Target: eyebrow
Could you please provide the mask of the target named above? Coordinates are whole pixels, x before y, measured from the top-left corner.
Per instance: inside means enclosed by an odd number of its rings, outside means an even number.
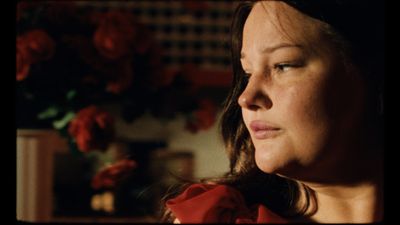
[[[279,49],[284,48],[302,48],[302,46],[297,44],[282,43],[275,46],[262,48],[261,53],[271,53]],[[244,59],[246,56],[244,52],[241,52],[241,59]]]

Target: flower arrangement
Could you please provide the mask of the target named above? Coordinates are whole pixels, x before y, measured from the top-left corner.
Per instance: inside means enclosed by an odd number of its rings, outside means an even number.
[[[117,182],[121,180],[132,170],[137,166],[135,161],[127,159],[123,159],[113,164],[101,169],[93,178],[91,184],[94,189],[107,188],[111,188],[115,186]]]
[[[186,129],[192,132],[209,128],[215,122],[216,106],[212,101],[196,97],[194,84],[187,80],[182,72],[172,74],[167,71],[161,60],[161,49],[146,26],[140,23],[129,10],[99,10],[93,7],[82,7],[73,2],[51,1],[47,2],[37,1],[28,2],[21,1],[17,5],[16,70],[17,92],[17,128],[54,128],[67,138],[72,151],[83,153],[105,150],[115,136],[114,116],[121,116],[126,122],[130,122],[147,112],[157,117],[172,118],[179,113],[186,115],[187,121]],[[108,104],[116,105],[121,108],[121,115],[114,115],[106,110]],[[121,168],[132,168],[137,164],[125,162]],[[97,180],[96,187],[102,182]]]

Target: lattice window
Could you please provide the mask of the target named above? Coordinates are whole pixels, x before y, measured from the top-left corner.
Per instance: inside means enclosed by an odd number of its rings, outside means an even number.
[[[177,68],[189,63],[197,65],[199,68],[214,71],[226,71],[230,69],[230,64],[229,37],[231,18],[234,9],[237,2],[231,1],[128,1],[124,2],[112,1],[104,2],[77,2],[83,6],[99,7],[101,9],[111,8],[129,10],[136,16],[141,23],[146,24],[153,33],[162,47],[163,53],[162,59],[166,66],[170,68]]]

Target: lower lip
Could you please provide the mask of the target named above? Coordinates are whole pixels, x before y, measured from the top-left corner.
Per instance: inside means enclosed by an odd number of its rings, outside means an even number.
[[[257,139],[266,139],[273,138],[279,135],[279,129],[274,129],[272,130],[259,130],[254,132],[254,137]]]

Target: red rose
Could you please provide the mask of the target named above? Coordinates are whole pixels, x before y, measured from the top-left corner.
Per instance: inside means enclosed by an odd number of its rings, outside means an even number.
[[[201,99],[199,103],[199,109],[198,109],[193,113],[193,117],[192,119],[187,121],[185,128],[190,131],[190,132],[195,133],[199,130],[205,130],[211,127],[212,127],[215,122],[217,110],[216,107],[212,101],[207,99]]]
[[[24,36],[24,40],[28,49],[32,62],[33,63],[35,63],[41,61],[50,59],[54,53],[55,45],[55,44],[52,38],[43,30],[39,29],[35,29],[26,33]]]
[[[97,49],[103,56],[108,58],[114,60],[118,59],[128,54],[130,51],[133,40],[136,35],[135,25],[133,21],[133,17],[130,13],[116,12],[108,12],[101,18],[99,22],[99,26],[96,31],[94,35],[94,44]]]
[[[30,65],[37,62],[50,59],[54,53],[55,44],[51,37],[44,31],[39,29],[35,29],[26,33],[22,36],[17,37],[16,50],[16,80],[20,81],[25,79],[29,73]]]
[[[108,113],[99,109],[95,106],[89,106],[79,111],[74,119],[70,122],[68,130],[70,135],[74,138],[76,142],[78,147],[80,151],[87,152],[93,150],[105,150],[110,142],[114,136],[114,122],[112,116]]]
[[[19,81],[24,80],[27,76],[29,72],[31,63],[30,55],[26,43],[23,39],[23,37],[17,37],[16,50],[16,80]]]
[[[107,188],[111,188],[113,187],[120,181],[128,175],[130,171],[131,171],[138,166],[137,165],[135,161],[127,159],[123,159],[101,170],[93,177],[92,182],[91,184],[94,189],[98,189],[103,187]]]

